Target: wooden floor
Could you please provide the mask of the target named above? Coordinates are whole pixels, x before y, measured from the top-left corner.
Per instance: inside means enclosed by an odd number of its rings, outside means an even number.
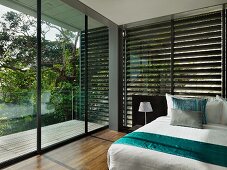
[[[5,161],[33,151],[36,150],[36,142],[37,144],[36,138],[37,134],[36,129],[26,131],[22,132],[4,136],[0,137],[0,162],[4,162]],[[42,148],[46,147],[64,140],[67,139],[77,136],[84,133],[85,129],[85,125],[84,121],[73,120],[65,122],[56,124],[48,126],[42,127]],[[101,125],[94,123],[90,123],[89,121],[88,126],[89,131],[90,131],[103,127],[103,125]]]
[[[52,151],[40,156],[36,156],[21,162],[5,169],[9,170],[108,170],[107,163],[107,151],[111,144],[116,140],[125,135],[124,133],[117,132],[109,130],[105,130],[100,132],[82,139],[69,144]]]

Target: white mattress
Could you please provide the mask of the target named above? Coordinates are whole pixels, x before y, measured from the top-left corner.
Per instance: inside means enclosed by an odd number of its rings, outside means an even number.
[[[108,165],[110,170],[227,170],[227,168],[202,162],[195,160],[187,158],[169,154],[147,149],[137,147],[128,145],[118,144],[112,144],[108,151]],[[227,126],[214,124],[204,125],[204,129],[198,129],[186,127],[174,126],[170,126],[170,118],[166,116],[161,117],[137,130],[139,132],[145,132],[159,134],[198,141],[227,146]]]

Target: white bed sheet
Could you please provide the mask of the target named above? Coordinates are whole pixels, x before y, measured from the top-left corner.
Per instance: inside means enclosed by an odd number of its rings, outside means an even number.
[[[118,144],[112,144],[108,151],[108,165],[110,170],[227,170],[227,168],[211,164],[205,163],[195,160],[187,158],[169,154],[128,145]],[[215,144],[227,146],[227,126],[214,124],[204,125],[204,129],[199,129],[191,128],[187,127],[175,126],[170,125],[170,118],[166,116],[161,117],[137,130],[139,132],[146,132],[187,139]]]

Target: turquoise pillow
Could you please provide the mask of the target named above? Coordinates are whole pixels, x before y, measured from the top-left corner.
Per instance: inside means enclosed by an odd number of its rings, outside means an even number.
[[[173,109],[177,109],[185,111],[197,111],[202,112],[202,120],[203,124],[206,124],[207,123],[206,118],[205,111],[207,100],[205,99],[196,99],[198,98],[191,99],[173,98],[175,97],[172,98],[173,102]]]

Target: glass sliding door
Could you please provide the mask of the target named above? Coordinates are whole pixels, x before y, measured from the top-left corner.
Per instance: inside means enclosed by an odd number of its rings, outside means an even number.
[[[85,128],[84,117],[77,113],[78,109],[79,95],[79,84],[80,86],[79,77],[80,69],[79,65],[80,47],[80,41],[81,31],[83,31],[85,26],[85,15],[73,8],[69,6],[60,0],[47,0],[42,2],[42,71],[41,81],[42,85],[41,98],[41,122],[42,126],[41,133],[41,146],[44,148],[71,138],[85,133]]]
[[[19,0],[21,1],[16,3],[13,1],[0,1],[0,163],[7,161],[32,152],[36,150],[37,135],[36,126],[36,48],[36,26],[37,22],[36,15],[36,0],[32,0],[28,1],[24,0]]]
[[[82,43],[81,68],[81,91],[82,103],[83,109],[87,104],[87,119],[88,131],[92,131],[100,128],[105,126],[109,124],[109,104],[108,100],[109,86],[109,56],[108,33],[108,28],[104,26],[104,25],[89,17],[88,18],[87,44],[87,62],[85,55],[85,43],[83,43],[85,38],[85,34],[82,34],[81,45]],[[87,103],[85,103],[84,98],[86,92],[87,94]],[[87,69],[87,75],[85,75],[85,68]],[[85,67],[85,63],[88,65]]]
[[[108,117],[109,113],[108,102],[108,73],[109,75],[108,62],[109,55],[108,46],[108,28],[68,5],[61,0],[40,0],[37,6],[37,0],[19,0],[15,1],[1,0],[0,3],[0,165],[8,161],[30,153],[34,154],[48,147],[72,138],[103,127],[108,125]],[[41,4],[41,33],[37,23],[37,7],[40,11],[40,2]],[[41,35],[41,45],[39,40]],[[41,67],[41,76],[39,73]],[[41,132],[40,129],[40,121],[41,123]]]

